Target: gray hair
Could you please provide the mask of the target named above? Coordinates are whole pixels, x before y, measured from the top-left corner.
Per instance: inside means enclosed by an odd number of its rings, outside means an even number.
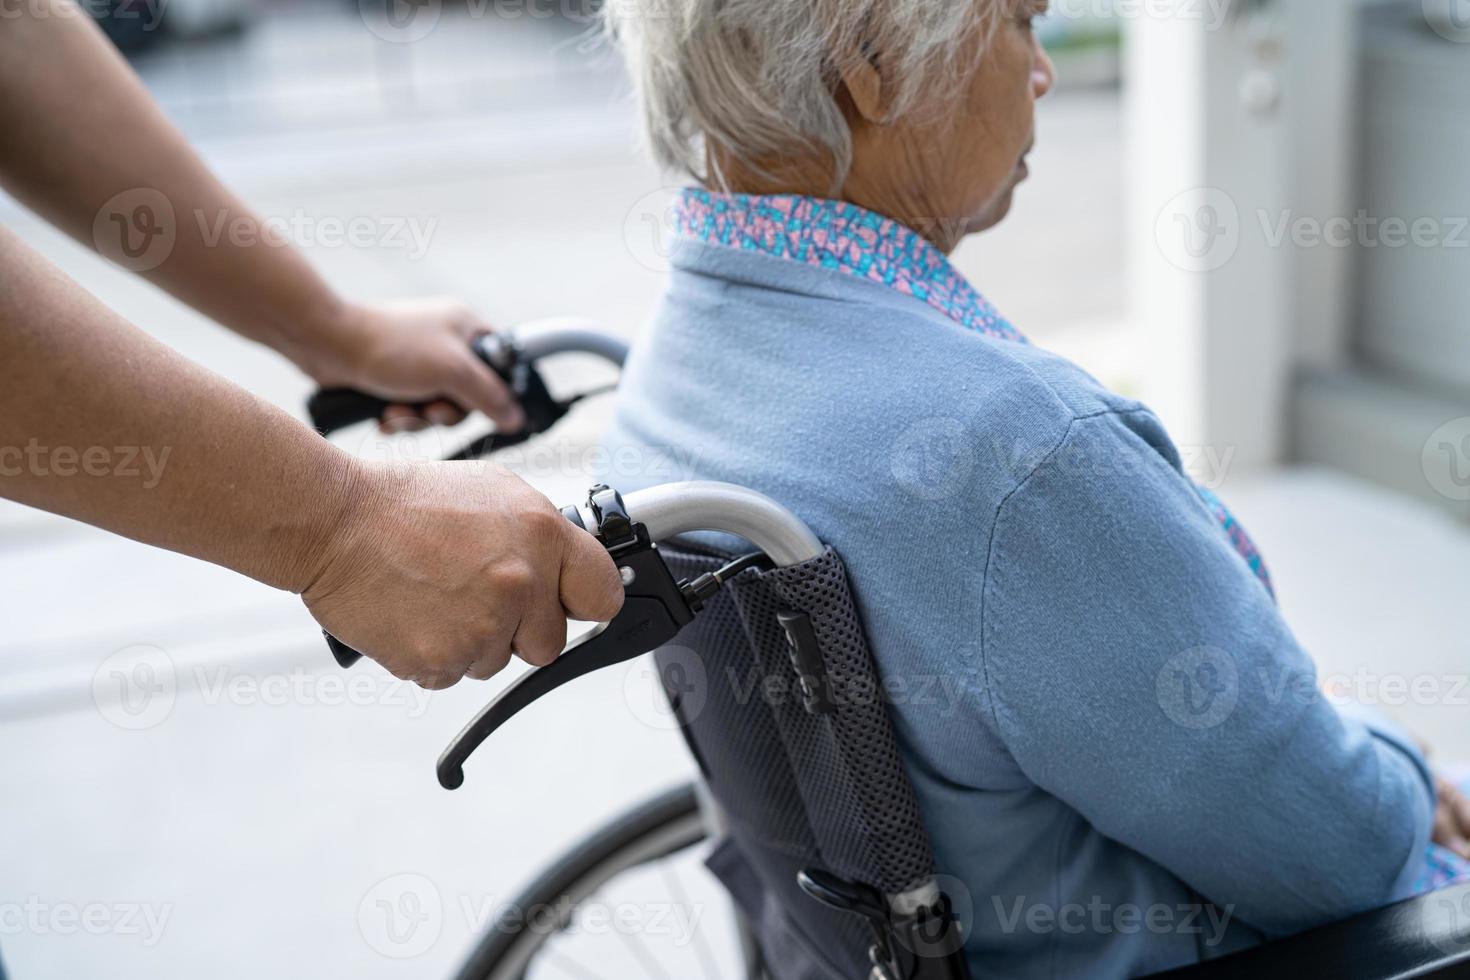
[[[1008,0],[607,0],[606,26],[623,49],[641,101],[648,139],[657,162],[667,168],[685,171],[717,189],[729,189],[719,173],[704,174],[707,146],[713,144],[753,171],[769,174],[758,161],[823,156],[832,161],[835,188],[843,183],[852,163],[852,135],[834,92],[844,70],[874,50],[882,52],[889,120],[909,114],[938,87],[936,104],[955,91],[954,80],[968,78],[976,30],[987,36]]]

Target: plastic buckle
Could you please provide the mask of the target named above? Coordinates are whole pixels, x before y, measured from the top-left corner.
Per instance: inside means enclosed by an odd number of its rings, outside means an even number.
[[[819,869],[806,869],[798,874],[798,885],[806,894],[831,908],[860,915],[869,925],[872,941],[868,953],[872,968],[869,980],[970,980],[968,961],[964,955],[962,929],[955,918],[951,899],[941,891],[936,905],[922,908],[910,915],[901,915],[894,912],[881,892],[872,886],[846,880]]]
[[[844,879],[821,869],[809,868],[798,873],[797,882],[802,891],[819,902],[833,909],[860,915],[869,926],[872,942],[867,953],[872,967],[869,980],[905,980],[897,962],[891,932],[889,911],[881,892],[868,885]]]

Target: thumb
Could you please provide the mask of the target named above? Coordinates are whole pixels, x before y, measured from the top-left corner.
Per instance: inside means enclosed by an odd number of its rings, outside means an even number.
[[[466,348],[463,353],[463,359],[448,394],[464,408],[481,411],[493,421],[501,432],[517,432],[525,423],[524,413],[501,378]]]
[[[619,571],[604,547],[591,535],[566,522],[564,554],[560,580],[560,596],[562,604],[570,616],[579,620],[604,622],[613,618],[623,606],[624,592]]]

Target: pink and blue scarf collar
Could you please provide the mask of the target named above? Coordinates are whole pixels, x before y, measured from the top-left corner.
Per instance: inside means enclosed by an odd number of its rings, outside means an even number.
[[[698,188],[683,189],[674,214],[679,235],[690,240],[758,253],[856,276],[921,300],[963,326],[990,337],[1023,344],[1029,341],[951,265],[946,256],[918,233],[896,221],[850,203],[796,195],[748,195],[720,193]],[[1270,573],[1252,539],[1217,495],[1202,486],[1198,490],[1238,552],[1274,597]]]
[[[793,195],[756,196],[718,193],[686,187],[675,210],[678,229],[683,236],[707,243],[743,249],[850,274],[891,288],[921,300],[966,327],[999,339],[1026,343],[1026,339],[951,265],[945,255],[920,235],[896,221],[850,203]]]

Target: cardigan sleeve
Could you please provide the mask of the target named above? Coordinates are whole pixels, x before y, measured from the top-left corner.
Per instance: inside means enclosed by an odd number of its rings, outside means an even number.
[[[1407,893],[1428,840],[1434,804],[1433,778],[1415,746],[1389,725],[1338,711],[1318,690],[1314,664],[1294,638],[1265,587],[1238,554],[1190,482],[1172,463],[1156,420],[1146,414],[1110,413],[1075,420],[1057,448],[1000,504],[993,527],[983,590],[982,667],[995,727],[1028,778],[1076,809],[1103,834],[1151,858],[1207,898],[1269,935],[1286,934],[1387,903]]]

